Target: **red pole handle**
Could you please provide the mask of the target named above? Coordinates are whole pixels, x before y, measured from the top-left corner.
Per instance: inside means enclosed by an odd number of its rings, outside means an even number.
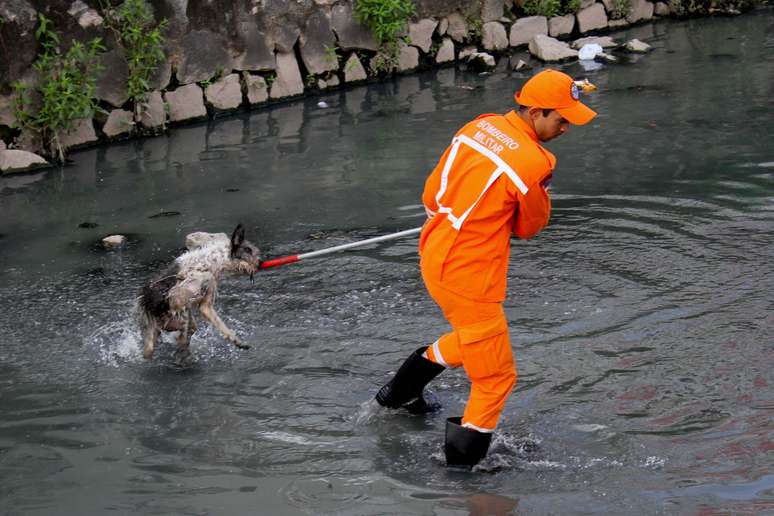
[[[264,269],[272,267],[279,266],[299,261],[299,255],[291,255],[288,256],[262,261],[259,266],[259,269]]]

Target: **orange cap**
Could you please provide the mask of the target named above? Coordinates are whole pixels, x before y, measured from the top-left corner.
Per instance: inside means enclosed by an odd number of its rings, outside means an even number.
[[[579,101],[579,92],[578,87],[570,76],[553,69],[546,69],[533,76],[523,86],[521,90],[514,95],[516,102],[522,106],[535,107],[547,109],[554,109],[573,125],[584,125],[593,119],[598,114]]]

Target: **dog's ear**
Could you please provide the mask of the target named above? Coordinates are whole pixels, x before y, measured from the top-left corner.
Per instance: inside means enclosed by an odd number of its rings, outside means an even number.
[[[245,239],[245,231],[244,227],[239,223],[233,232],[231,238],[231,252],[232,254],[241,246]]]

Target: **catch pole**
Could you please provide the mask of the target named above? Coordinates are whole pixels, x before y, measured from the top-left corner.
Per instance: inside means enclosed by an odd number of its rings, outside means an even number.
[[[413,235],[421,232],[422,227],[415,228],[351,243],[335,246],[311,252],[293,255],[262,261],[259,266],[259,270],[297,262],[304,259],[313,258],[345,250]]]

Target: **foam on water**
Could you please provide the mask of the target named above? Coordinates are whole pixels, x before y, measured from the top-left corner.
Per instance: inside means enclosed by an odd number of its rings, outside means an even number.
[[[311,446],[330,445],[330,442],[320,441],[314,441],[300,435],[279,431],[261,431],[256,433],[256,436],[271,440],[294,444],[305,446]]]

